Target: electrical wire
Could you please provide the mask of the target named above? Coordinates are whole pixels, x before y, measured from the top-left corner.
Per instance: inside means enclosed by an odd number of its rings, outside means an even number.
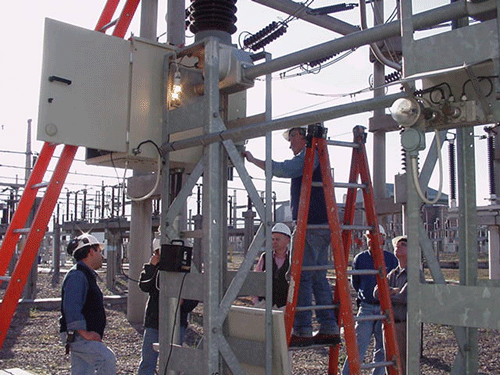
[[[131,200],[136,202],[143,201],[151,197],[154,193],[159,185],[160,180],[161,178],[162,160],[162,156],[161,151],[158,146],[154,141],[150,140],[146,140],[146,141],[141,142],[134,150],[139,153],[140,151],[140,147],[144,144],[148,143],[152,143],[155,147],[157,151],[158,155],[157,160],[157,170],[155,183],[153,187],[147,194],[143,196],[138,198],[134,198],[129,195],[127,190],[127,197]]]
[[[494,86],[492,80],[493,79],[499,77],[497,76],[479,76],[478,78],[478,82],[480,82],[484,80],[487,80],[490,85],[490,88],[488,93],[483,96],[487,97],[490,96],[492,94]],[[471,79],[467,79],[462,86],[462,91],[461,98],[466,98],[465,92],[466,86],[468,83],[472,83],[472,81]]]
[[[417,193],[424,203],[429,204],[434,204],[438,202],[441,197],[442,193],[443,179],[443,167],[442,163],[441,142],[438,130],[435,128],[436,145],[438,158],[439,170],[439,187],[436,196],[432,201],[427,199],[421,189],[419,179],[418,172],[418,168],[417,161],[418,155],[412,156],[411,155],[412,171],[413,178]]]

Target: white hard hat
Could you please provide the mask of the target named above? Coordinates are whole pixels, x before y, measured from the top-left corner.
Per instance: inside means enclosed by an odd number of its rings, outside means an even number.
[[[405,235],[402,236],[398,236],[392,239],[392,244],[394,249],[395,249],[399,241],[400,242],[401,240],[405,240],[403,241],[407,242],[407,236],[403,236]]]
[[[77,247],[73,250],[73,254],[78,251],[78,250],[87,246],[100,245],[101,249],[104,249],[105,245],[102,243],[98,241],[96,237],[87,233],[85,233],[75,238],[78,242]]]
[[[385,230],[383,226],[379,224],[379,231],[381,235],[386,236],[386,234]],[[367,230],[365,234],[366,237],[370,234],[370,230]]]
[[[283,138],[284,136],[285,140],[290,141],[289,136],[289,134],[292,130],[297,129],[301,131],[303,131],[304,135],[305,136],[307,132],[307,127],[301,126],[303,127],[295,127],[288,129],[283,133]]]
[[[159,250],[161,247],[161,243],[159,238],[155,238],[152,243],[153,249],[153,251]]]
[[[273,226],[272,231],[272,233],[281,233],[286,235],[289,237],[291,237],[291,233],[290,229],[286,224],[282,223],[277,223]]]

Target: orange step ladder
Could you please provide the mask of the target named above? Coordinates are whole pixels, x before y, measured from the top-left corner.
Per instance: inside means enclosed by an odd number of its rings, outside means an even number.
[[[360,374],[362,369],[377,367],[386,367],[389,375],[400,375],[401,371],[392,307],[387,279],[382,246],[380,239],[376,212],[374,206],[373,189],[370,177],[365,147],[366,135],[363,127],[357,125],[354,129],[354,142],[336,142],[326,140],[326,129],[318,124],[308,126],[307,142],[296,231],[294,235],[292,260],[290,270],[290,289],[285,310],[285,326],[288,343],[291,338],[295,314],[300,309],[305,310],[314,308],[310,306],[296,307],[297,303],[301,272],[308,269],[302,267],[306,232],[315,156],[318,155],[328,218],[328,224],[331,234],[331,246],[334,263],[336,281],[334,295],[334,304],[331,308],[338,308],[339,326],[343,327],[346,347],[351,374]],[[350,285],[347,275],[359,273],[355,270],[347,270],[352,234],[354,229],[370,229],[372,236],[371,247],[375,268],[371,274],[376,275],[379,292],[382,315],[373,317],[374,320],[383,320],[383,326],[387,362],[379,363],[361,364],[358,352],[355,328],[355,317],[352,308]],[[353,147],[349,183],[334,183],[331,173],[327,145]],[[367,226],[354,225],[357,189],[362,189]],[[335,198],[334,187],[348,187],[343,223],[340,224],[337,204]],[[339,345],[329,347],[329,360],[328,375],[336,375],[338,370]],[[362,274],[368,274],[363,269]],[[319,309],[327,306],[318,306]]]
[[[17,209],[8,228],[0,250],[0,286],[3,281],[10,281],[0,304],[0,349],[2,347],[29,274],[37,255],[40,244],[43,239],[45,232],[77,150],[78,146],[65,145],[62,151],[57,165],[48,184],[41,183],[53,155],[56,145],[52,143],[45,142],[35,165],[28,180]],[[120,38],[124,37],[135,13],[140,0],[126,0],[118,20],[110,21],[121,0],[108,0],[96,26],[95,31],[104,32],[109,28],[115,26],[112,35]],[[25,245],[20,251],[18,260],[10,276],[6,276],[6,272],[15,252],[16,246],[22,233],[27,233]],[[35,214],[31,228],[25,228],[28,217],[33,208],[38,190],[43,187],[48,187]]]

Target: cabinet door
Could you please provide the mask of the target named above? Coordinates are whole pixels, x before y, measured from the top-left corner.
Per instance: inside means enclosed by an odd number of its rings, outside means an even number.
[[[122,39],[70,25],[46,18],[40,97],[37,139],[50,142],[75,145],[117,152],[127,152],[127,136],[129,120],[130,82],[130,42]]]

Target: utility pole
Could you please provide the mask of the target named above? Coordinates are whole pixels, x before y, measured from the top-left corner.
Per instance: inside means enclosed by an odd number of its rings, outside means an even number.
[[[26,150],[25,172],[25,184],[27,183],[29,176],[31,172],[32,162],[31,139],[31,129],[32,119],[28,119],[27,137]]]

